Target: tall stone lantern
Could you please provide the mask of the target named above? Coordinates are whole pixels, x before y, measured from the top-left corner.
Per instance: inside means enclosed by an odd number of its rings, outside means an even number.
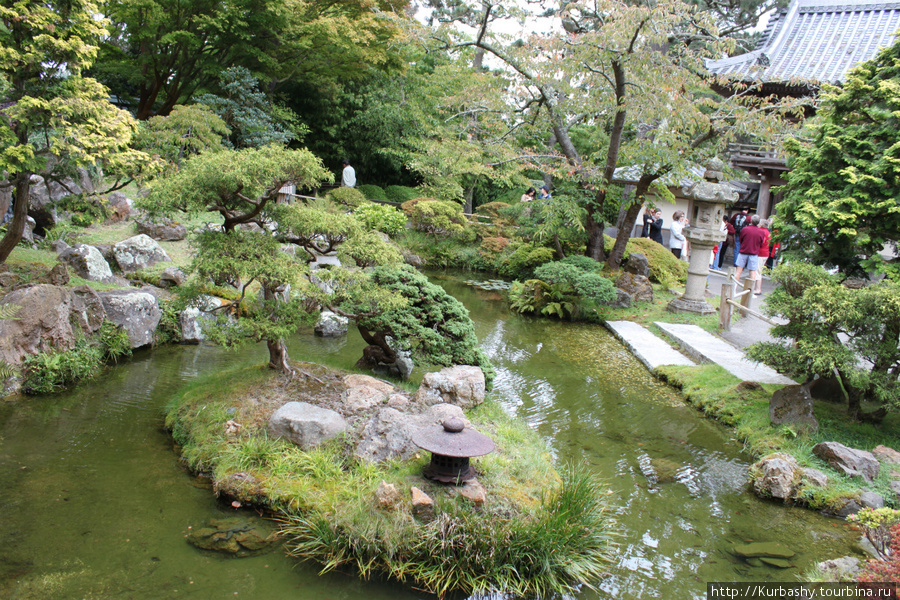
[[[692,199],[697,215],[684,230],[684,234],[690,245],[690,259],[685,293],[680,297],[673,300],[667,305],[667,310],[674,312],[690,312],[702,314],[710,314],[715,312],[715,308],[706,301],[705,294],[710,261],[713,247],[726,239],[726,233],[720,230],[725,204],[737,201],[738,194],[729,184],[723,183],[725,166],[720,159],[712,159],[707,166],[703,181],[697,182],[683,187],[682,191],[686,197]]]

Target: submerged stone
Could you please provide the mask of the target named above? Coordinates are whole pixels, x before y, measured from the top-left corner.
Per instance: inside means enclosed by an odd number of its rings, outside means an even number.
[[[227,518],[225,519],[211,519],[207,522],[207,526],[192,530],[187,537],[188,542],[199,548],[233,555],[239,557],[251,556],[270,550],[277,540],[276,535],[265,530],[260,524],[239,518]]]
[[[794,566],[788,561],[783,559],[767,557],[760,557],[759,560],[766,565],[778,568],[791,568]]]
[[[796,553],[781,544],[773,542],[757,542],[753,543],[740,545],[734,547],[734,553],[741,557],[748,558],[758,557],[759,558],[780,558],[785,559],[794,557]]]

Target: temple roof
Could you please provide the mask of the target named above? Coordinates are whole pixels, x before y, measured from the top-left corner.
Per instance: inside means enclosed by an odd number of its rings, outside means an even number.
[[[900,2],[887,2],[823,0],[793,0],[788,7],[773,15],[755,50],[736,57],[707,61],[706,67],[713,73],[728,75],[736,79],[787,84],[787,88],[802,88],[821,83],[841,84],[855,65],[873,58],[879,49],[891,45],[900,26]]]

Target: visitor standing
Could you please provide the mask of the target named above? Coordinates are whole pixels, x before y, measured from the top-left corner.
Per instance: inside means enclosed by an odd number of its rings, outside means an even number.
[[[341,183],[342,187],[349,187],[353,188],[356,187],[356,175],[355,170],[347,159],[343,159],[342,162],[343,167]]]
[[[723,215],[721,228],[724,228],[726,235],[726,239],[722,244],[718,253],[717,258],[716,267],[721,269],[724,263],[724,257],[728,248],[730,247],[734,248],[735,240],[735,232],[733,224],[730,221],[730,215]]]
[[[661,245],[664,245],[662,234],[663,218],[662,220],[661,214],[662,214],[660,209],[655,209],[652,213],[653,218],[649,228],[649,238]]]
[[[678,258],[681,258],[682,251],[686,240],[683,234],[684,220],[685,217],[684,212],[679,210],[673,214],[673,222],[670,228],[670,236],[668,245],[673,255]]]
[[[757,254],[760,267],[760,274],[757,280],[754,293],[757,295],[761,294],[762,289],[762,278],[761,274],[762,266],[766,264],[770,254],[771,234],[768,228],[768,220],[762,219],[759,223],[759,227],[764,233],[764,239]]]
[[[530,187],[520,198],[520,202],[530,202],[535,199],[536,191],[534,187]]]
[[[549,186],[545,184],[545,185],[541,186],[540,190],[538,194],[538,199],[548,199],[552,198]]]
[[[745,208],[734,215],[731,222],[735,231],[734,238],[734,266],[738,266],[737,263],[741,245],[740,234],[743,228],[750,224],[749,209]]]
[[[650,226],[654,219],[653,214],[653,209],[650,207],[645,205],[642,219],[643,221],[643,225],[641,235],[641,237],[646,238],[650,238]]]
[[[735,279],[739,281],[744,268],[748,268],[750,279],[755,281],[759,276],[758,255],[760,247],[765,239],[765,232],[758,225],[760,221],[759,215],[753,215],[749,225],[745,225],[741,230],[739,237],[740,241],[739,245],[736,238],[736,249],[740,249],[736,259],[736,268]]]

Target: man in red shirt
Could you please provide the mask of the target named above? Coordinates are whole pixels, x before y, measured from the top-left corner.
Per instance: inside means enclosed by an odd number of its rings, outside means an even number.
[[[744,227],[740,230],[739,237],[740,235],[739,253],[735,263],[737,269],[734,277],[739,281],[743,270],[746,266],[750,273],[750,279],[755,281],[759,276],[758,255],[760,248],[765,241],[766,235],[766,231],[758,227],[760,220],[759,215],[753,215],[750,221],[750,225]]]

